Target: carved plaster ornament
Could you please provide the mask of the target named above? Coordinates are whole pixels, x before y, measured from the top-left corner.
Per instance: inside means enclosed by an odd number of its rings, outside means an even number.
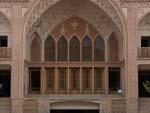
[[[150,26],[150,22],[147,22],[143,25],[146,26]]]
[[[62,24],[60,30],[61,35],[65,34],[65,29],[64,24]]]
[[[149,81],[145,81],[144,83],[143,81],[143,86],[146,92],[150,94],[150,82]]]
[[[41,20],[39,17],[37,21],[35,24],[35,28],[38,32],[40,30]]]
[[[55,4],[61,0],[40,0],[40,1],[34,9],[35,10],[33,10],[27,25],[27,33],[28,33],[37,19],[35,15],[42,15],[43,12],[47,10],[50,6]],[[97,4],[100,8],[104,10],[104,12],[106,12],[110,17],[111,19],[112,17],[112,21],[116,24],[118,28],[122,31],[123,29],[122,23],[120,18],[114,7],[109,3],[109,0],[90,0],[93,2]],[[75,25],[74,27],[75,30],[77,28],[75,27],[76,25],[74,24],[72,25]],[[35,13],[35,11],[36,9],[37,10],[36,12],[38,13]]]
[[[79,24],[76,20],[72,20],[74,21],[71,23],[72,28],[73,26],[74,31],[78,28]]]
[[[2,82],[1,84],[0,82],[0,90],[2,90],[3,86]]]
[[[88,35],[90,31],[89,30],[89,24],[86,24],[85,30],[85,34],[87,34]]]
[[[42,19],[38,18],[35,24],[35,27],[39,27],[41,24],[41,20]]]

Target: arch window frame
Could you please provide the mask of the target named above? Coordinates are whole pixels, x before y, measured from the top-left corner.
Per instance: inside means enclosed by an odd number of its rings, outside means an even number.
[[[99,62],[99,61],[103,61],[104,62],[106,60],[106,54],[105,53],[106,53],[106,44],[105,44],[105,41],[104,38],[99,35],[96,36],[95,39],[93,40],[93,56],[95,57],[93,58],[94,62]],[[101,39],[102,42],[101,43],[104,44],[101,46],[102,48],[100,48],[101,51],[102,53],[101,55],[99,54],[100,56],[99,56],[100,58],[96,58],[96,53],[95,53],[96,51],[95,51],[96,41],[97,39]],[[99,42],[97,42],[98,44]],[[99,45],[98,46],[100,47]],[[103,46],[103,47],[102,46]],[[98,47],[97,48],[98,48]]]
[[[68,51],[69,51],[69,44],[67,38],[63,35],[58,38],[58,40],[57,40],[57,50],[56,51],[57,51],[57,62],[67,62],[68,61],[68,58],[69,56],[68,56]],[[63,41],[65,41],[66,44],[65,45],[67,47],[65,49],[67,50],[64,52],[64,54],[66,54],[66,55],[63,55],[63,53],[60,53],[61,55],[59,55],[59,53],[60,51],[59,51],[59,48],[62,49],[63,47],[61,48],[61,47],[59,47],[59,42],[61,40],[61,38],[64,39]],[[63,58],[65,56],[65,58]],[[61,45],[64,46],[64,45]],[[61,56],[62,55],[62,56]]]
[[[81,43],[79,38],[79,36],[77,36],[76,34],[72,36],[68,44],[69,46],[68,52],[70,53],[68,54],[69,62],[80,62],[81,61],[81,56],[82,54],[81,54]],[[73,44],[71,44],[71,41],[75,41],[73,39],[75,39],[77,41],[77,43],[79,43],[73,47],[76,47],[77,48],[77,46],[79,46],[79,48],[78,48],[79,50],[76,50],[76,52],[74,52],[74,50],[73,49],[75,49],[75,48],[71,48],[71,45],[73,45]],[[72,57],[72,55],[74,56],[75,55],[76,56],[76,54],[75,53],[78,53],[78,55],[77,56],[78,58],[76,59],[76,58],[71,58]],[[73,50],[73,52],[70,51]],[[71,55],[71,53],[73,54]],[[80,44],[78,45],[78,44]],[[74,42],[73,42],[74,43]]]
[[[39,35],[35,32],[32,36],[32,40],[31,38],[30,42],[29,53],[30,51],[29,56],[30,56],[29,59],[31,62],[41,62],[42,60],[42,43]],[[32,60],[32,42],[35,40],[37,40],[39,44],[39,48],[38,52],[39,50],[39,56],[40,54],[39,58],[40,56],[39,61],[36,61]]]
[[[90,62],[93,61],[93,42],[92,39],[90,38],[90,36],[87,35],[82,39],[82,42],[81,42],[81,51],[83,52],[81,53],[81,58],[82,60],[81,60],[82,62]],[[85,40],[85,39],[88,39],[87,41],[90,41],[85,43],[89,43],[89,45],[90,47],[88,47],[86,46],[86,48],[84,48],[84,45],[83,44]],[[85,49],[89,49],[90,48],[90,50],[87,52],[87,51],[85,51]],[[86,53],[88,53],[89,55],[85,55]],[[84,56],[88,57],[88,58],[84,58]],[[84,53],[84,52],[86,52]]]
[[[118,37],[114,31],[109,37],[107,44],[108,49],[107,50],[107,57],[109,62],[119,62],[120,60],[120,55],[121,51],[120,53],[121,48],[121,44],[118,42],[121,42],[119,38]],[[117,43],[117,50],[118,48],[117,52],[117,56],[116,57],[118,58],[114,59],[111,59],[111,53],[110,53],[112,48],[110,47],[111,45],[110,44],[112,40],[113,37]]]
[[[56,56],[57,48],[56,47],[57,46],[57,43],[56,42],[52,35],[49,35],[46,39],[44,43],[44,60],[45,62],[55,62],[56,61],[56,58],[57,56]],[[53,55],[51,55],[51,58],[46,58],[46,54],[51,53],[51,50],[50,49],[53,49],[53,48],[51,48],[51,47],[47,48],[48,50],[46,51],[46,43],[49,43],[50,42],[54,48],[54,49],[52,53]],[[52,43],[50,41],[54,41]],[[51,46],[50,44],[49,46]],[[48,51],[48,53],[47,52]],[[48,39],[49,39],[49,40]],[[48,41],[48,42],[47,41]],[[48,56],[47,57],[48,57]],[[53,58],[54,57],[54,58]]]

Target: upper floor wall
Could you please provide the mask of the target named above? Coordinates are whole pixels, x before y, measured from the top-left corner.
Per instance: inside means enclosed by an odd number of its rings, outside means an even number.
[[[52,6],[57,2],[60,0],[51,0],[53,1],[47,0],[7,0],[0,0],[0,10],[10,22],[10,26],[12,23],[12,18],[15,18],[13,17],[12,16],[12,5],[19,5],[22,13],[21,12],[22,24],[22,32],[23,36],[21,37],[27,37],[30,31],[30,29],[34,31],[37,29],[34,25],[36,25],[38,21],[37,21],[40,15],[45,12],[48,8]],[[92,2],[97,5],[97,6],[102,8],[103,11],[107,13],[112,20],[113,23],[117,25],[116,26],[121,30],[119,31],[122,37],[126,37],[123,39],[126,39],[128,32],[129,31],[126,26],[127,26],[128,18],[128,12],[130,11],[129,9],[131,6],[136,4],[137,12],[137,16],[135,22],[136,20],[137,25],[137,29],[138,29],[138,25],[140,21],[146,14],[150,12],[149,0],[108,0],[108,1],[110,4],[110,6],[108,5],[101,6],[104,4],[106,4],[105,1],[103,1],[89,0]],[[141,43],[139,39],[139,37],[137,41],[135,41],[136,48],[137,46],[139,47]],[[124,40],[124,48],[126,48],[126,40]],[[11,41],[9,41],[9,45],[11,45]],[[44,9],[39,11],[37,9]],[[26,58],[26,56],[24,53],[24,58]],[[39,8],[39,4],[43,4],[40,6]],[[112,11],[108,10],[111,9]],[[92,14],[89,15],[93,16]],[[13,30],[12,28],[11,31]],[[45,8],[44,6],[45,4]],[[111,6],[112,4],[112,8]],[[138,34],[137,32],[136,34]],[[25,49],[24,51],[26,51]],[[119,19],[116,19],[117,18]],[[138,30],[137,31],[138,33]],[[24,41],[25,43],[25,40]]]

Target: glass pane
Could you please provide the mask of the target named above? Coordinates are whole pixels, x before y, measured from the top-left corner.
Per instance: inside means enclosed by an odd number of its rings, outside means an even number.
[[[79,78],[80,68],[71,68],[71,90],[75,91],[73,90],[79,90],[79,85],[80,83]]]
[[[148,70],[143,70],[139,71],[139,78],[138,83],[139,85],[138,84],[139,90],[139,97],[141,97],[150,98],[150,71]]]
[[[40,89],[41,85],[40,82],[41,84],[41,75],[40,77],[41,73],[41,69],[39,68],[31,68],[30,71],[30,89],[31,93],[40,93]]]
[[[150,47],[150,36],[142,36],[141,39],[141,47]]]
[[[80,61],[80,43],[77,37],[75,36],[71,39],[70,44],[70,61]]]
[[[66,91],[67,87],[67,68],[61,68],[57,69],[59,70],[59,91]]]
[[[104,86],[103,85],[103,74],[104,68],[95,68],[94,76],[95,75],[94,77],[95,79],[94,78],[95,82],[94,81],[95,85],[94,84],[96,92],[98,90],[103,90]]]
[[[56,60],[61,61],[67,61],[68,59],[68,44],[66,39],[64,39],[66,38],[62,36],[59,40],[57,46],[59,47],[57,48],[58,50],[57,56],[58,54],[57,58],[59,58]]]
[[[47,38],[45,44],[45,61],[55,61],[55,41],[54,40],[51,36]]]
[[[47,90],[49,90],[54,91],[55,89],[55,68],[46,68],[46,76],[47,80],[46,78],[47,82],[46,80],[47,85],[45,86],[47,86]]]
[[[8,45],[8,36],[0,36],[0,47],[7,47]]]
[[[92,86],[91,85],[92,82],[91,77],[91,68],[83,68],[83,73],[82,71],[83,75],[83,90],[87,91],[85,90],[91,90]]]
[[[92,61],[92,43],[89,37],[85,37],[82,42],[82,61]]]
[[[120,68],[109,68],[109,92],[111,93],[115,92],[115,93],[121,88],[120,85]]]
[[[97,37],[95,40],[94,45],[94,60],[97,61],[104,61],[105,59],[105,46],[104,41],[101,37]]]
[[[11,86],[11,74],[10,70],[0,70],[0,97],[10,97],[10,93],[11,89],[10,90]]]
[[[116,38],[115,37],[111,37],[110,41],[109,42],[109,57],[110,59],[108,60],[113,61],[118,61],[119,57],[119,51],[118,42]]]

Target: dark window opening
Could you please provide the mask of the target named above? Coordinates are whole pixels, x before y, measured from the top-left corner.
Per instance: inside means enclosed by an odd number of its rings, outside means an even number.
[[[101,37],[97,37],[94,42],[94,61],[104,61],[105,59],[105,46],[104,41]]]
[[[116,93],[120,88],[120,68],[109,68],[109,92],[112,93]]]
[[[103,75],[104,71],[103,73],[104,69],[102,68],[95,68],[94,71],[94,81],[95,85],[94,83],[95,92],[98,93],[99,91],[103,91],[104,89],[103,80],[104,82]]]
[[[82,72],[83,80],[83,93],[91,93],[92,85],[92,80],[91,82],[92,77],[91,73],[92,75],[92,68],[83,68]]]
[[[87,36],[83,39],[82,44],[82,61],[86,62],[87,61],[92,61],[92,42],[88,36]]]
[[[6,36],[0,36],[0,47],[7,47],[8,45],[8,37]]]
[[[45,46],[45,61],[55,61],[55,51],[56,53],[55,43],[54,39],[50,36],[46,39]]]
[[[40,84],[41,78],[40,73],[41,75],[41,69],[39,68],[30,68],[30,92],[33,93],[40,93],[40,89],[41,85]]]
[[[70,44],[70,53],[69,51],[70,55],[70,61],[80,61],[80,43],[77,37],[75,36],[71,39]]]
[[[72,93],[75,93],[75,91],[79,91],[79,87],[80,83],[79,78],[80,68],[71,68],[71,72],[70,70],[71,74],[71,87]]]
[[[142,36],[141,39],[141,47],[150,47],[150,36]]]
[[[139,71],[139,85],[138,83],[139,87],[139,97],[150,97],[150,71]]]
[[[57,45],[57,60],[60,61],[67,61],[68,59],[68,43],[65,37],[61,36],[63,37],[60,37],[60,38]]]
[[[51,110],[50,113],[99,113],[99,110]]]
[[[48,92],[53,93],[54,93],[55,89],[55,68],[46,68],[46,84]]]
[[[10,89],[11,85],[10,87],[11,83],[11,80],[10,71],[0,71],[0,97],[10,97],[10,90],[11,88]]]
[[[60,92],[58,93],[66,93],[67,85],[67,68],[58,68],[59,72],[59,83],[58,81],[59,85],[59,90]]]

